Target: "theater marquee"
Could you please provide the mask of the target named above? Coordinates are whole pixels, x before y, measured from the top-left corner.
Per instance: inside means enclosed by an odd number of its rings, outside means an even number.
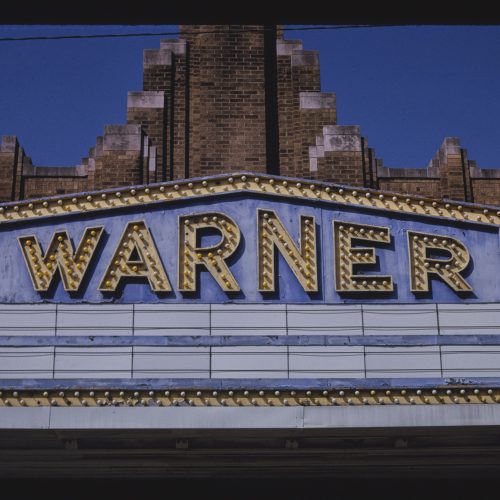
[[[123,303],[188,302],[218,303],[243,302],[330,303],[372,301],[414,303],[437,302],[492,302],[500,300],[500,292],[493,274],[500,264],[498,229],[500,218],[496,211],[478,206],[413,198],[318,183],[304,184],[292,179],[240,174],[192,180],[183,184],[168,183],[68,197],[52,198],[16,205],[7,203],[0,211],[0,301],[4,303],[51,302],[119,302]]]

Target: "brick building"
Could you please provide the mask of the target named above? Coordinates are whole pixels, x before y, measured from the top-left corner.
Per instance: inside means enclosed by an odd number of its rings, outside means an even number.
[[[32,199],[0,205],[0,479],[13,478],[58,478],[49,492],[85,491],[92,477],[112,481],[115,494],[130,494],[130,478],[141,480],[142,495],[155,479],[178,479],[184,498],[198,477],[206,479],[204,491],[217,491],[218,498],[266,498],[272,477],[285,478],[272,498],[325,498],[322,492],[371,495],[379,489],[387,499],[415,490],[421,497],[443,484],[452,494],[464,491],[464,478],[480,479],[479,484],[492,485],[500,466],[500,289],[494,276],[500,266],[500,209],[458,200],[500,205],[500,170],[479,170],[454,138],[447,138],[426,169],[385,169],[356,126],[336,125],[335,95],[320,92],[318,54],[261,26],[184,26],[179,40],[166,41],[144,54],[144,91],[129,93],[127,125],[109,125],[79,167],[34,167],[15,137],[3,137],[0,149],[0,201]],[[456,199],[450,202],[375,193],[369,188]],[[292,183],[282,175],[313,180]],[[357,187],[336,187],[318,181],[328,181]],[[102,485],[90,482],[93,497]],[[172,492],[172,484],[160,484],[164,491]],[[58,194],[55,199],[33,199]]]
[[[300,40],[284,40],[282,31],[264,30],[264,26],[204,25],[183,25],[179,39],[162,41],[159,49],[145,49],[143,90],[128,93],[127,124],[107,126],[80,166],[61,168],[34,165],[14,136],[3,137],[0,147],[0,201],[7,201],[168,180],[180,179],[242,170],[312,179],[398,192],[497,205],[500,192],[500,169],[481,169],[470,159],[457,138],[445,138],[441,147],[425,168],[385,168],[357,126],[337,124],[335,94],[321,92],[318,52],[303,50]]]

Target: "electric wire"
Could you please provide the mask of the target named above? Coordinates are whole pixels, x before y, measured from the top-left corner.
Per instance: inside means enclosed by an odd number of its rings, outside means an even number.
[[[204,31],[170,31],[154,32],[132,33],[116,33],[77,35],[62,35],[40,36],[10,37],[1,37],[0,42],[36,41],[59,40],[84,39],[124,38],[141,37],[169,36],[190,35],[219,34],[228,34],[230,30],[206,30]],[[280,31],[305,31],[328,30],[357,29],[397,27],[406,26],[419,26],[412,24],[353,24],[350,25],[311,26],[282,28]],[[263,28],[255,29],[248,28],[232,30],[235,32],[247,32],[245,33],[269,31],[271,28],[261,27]]]

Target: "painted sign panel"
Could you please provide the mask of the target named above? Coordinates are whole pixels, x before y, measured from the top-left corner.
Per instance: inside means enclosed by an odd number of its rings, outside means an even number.
[[[267,176],[249,181],[242,175],[235,180],[227,176],[192,181],[183,185],[168,183],[130,189],[127,193],[114,191],[82,195],[78,198],[54,198],[18,206],[7,204],[0,209],[0,303],[56,302],[183,303],[272,302],[300,303],[387,302],[391,303],[460,302],[496,302],[500,300],[500,291],[496,274],[500,262],[497,214],[489,208],[393,197],[389,194],[350,190],[318,183],[303,188],[298,182]]]

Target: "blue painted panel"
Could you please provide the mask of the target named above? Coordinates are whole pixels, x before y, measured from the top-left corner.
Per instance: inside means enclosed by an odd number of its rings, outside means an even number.
[[[177,336],[103,336],[0,336],[0,347],[30,347],[53,346],[76,347],[112,347],[139,346],[200,347],[241,346],[362,346],[389,347],[432,346],[500,346],[500,335],[373,335],[369,336],[359,335],[348,336],[342,335],[291,335],[269,336],[261,335],[235,336],[231,335],[223,336],[191,336],[187,335]]]
[[[256,379],[202,379],[198,378],[186,379],[173,378],[113,379],[0,379],[0,386],[4,391],[23,390],[133,390],[193,390],[216,390],[220,391],[229,390],[237,391],[250,390],[268,390],[272,391],[281,390],[363,390],[430,389],[448,388],[457,390],[464,388],[471,388],[495,389],[500,388],[500,379],[496,377],[462,377],[460,378],[373,378],[365,379],[337,378],[309,379],[305,378],[289,379],[268,379],[264,378]],[[183,401],[180,405],[185,406],[189,402]]]
[[[53,217],[43,220],[7,223],[0,226],[0,303],[70,302],[116,302],[121,303],[186,302],[223,303],[227,302],[350,303],[362,302],[417,303],[500,302],[500,287],[496,275],[500,262],[498,228],[474,223],[462,223],[429,217],[400,214],[369,208],[349,207],[318,201],[294,200],[248,193],[233,193],[189,201],[151,204],[144,207],[125,208],[92,213]],[[241,292],[228,294],[222,291],[207,271],[200,272],[198,293],[183,294],[177,290],[178,216],[217,210],[233,218],[241,230],[242,240],[238,249],[228,261],[231,270],[241,287]],[[257,226],[256,213],[258,208],[275,210],[294,239],[298,241],[300,215],[315,216],[319,240],[319,255],[320,289],[318,293],[309,294],[304,291],[282,257],[278,259],[279,278],[277,293],[263,294],[257,291]],[[94,256],[87,281],[83,284],[80,292],[70,294],[64,290],[60,280],[51,292],[39,293],[34,290],[17,240],[19,236],[36,235],[44,253],[55,230],[67,229],[76,247],[85,228],[92,225],[104,225],[105,233]],[[376,225],[390,227],[392,239],[391,245],[377,245],[378,264],[371,272],[368,267],[366,273],[392,274],[396,290],[389,294],[338,294],[334,288],[332,220]],[[408,230],[421,231],[460,239],[468,248],[472,258],[471,264],[463,274],[475,291],[465,295],[458,295],[438,279],[432,279],[432,293],[416,296],[410,291],[406,234]],[[98,286],[126,224],[136,220],[145,220],[150,229],[174,291],[158,295],[151,291],[147,282],[128,283],[119,294],[111,295],[98,292]],[[371,246],[369,241],[362,246]]]

